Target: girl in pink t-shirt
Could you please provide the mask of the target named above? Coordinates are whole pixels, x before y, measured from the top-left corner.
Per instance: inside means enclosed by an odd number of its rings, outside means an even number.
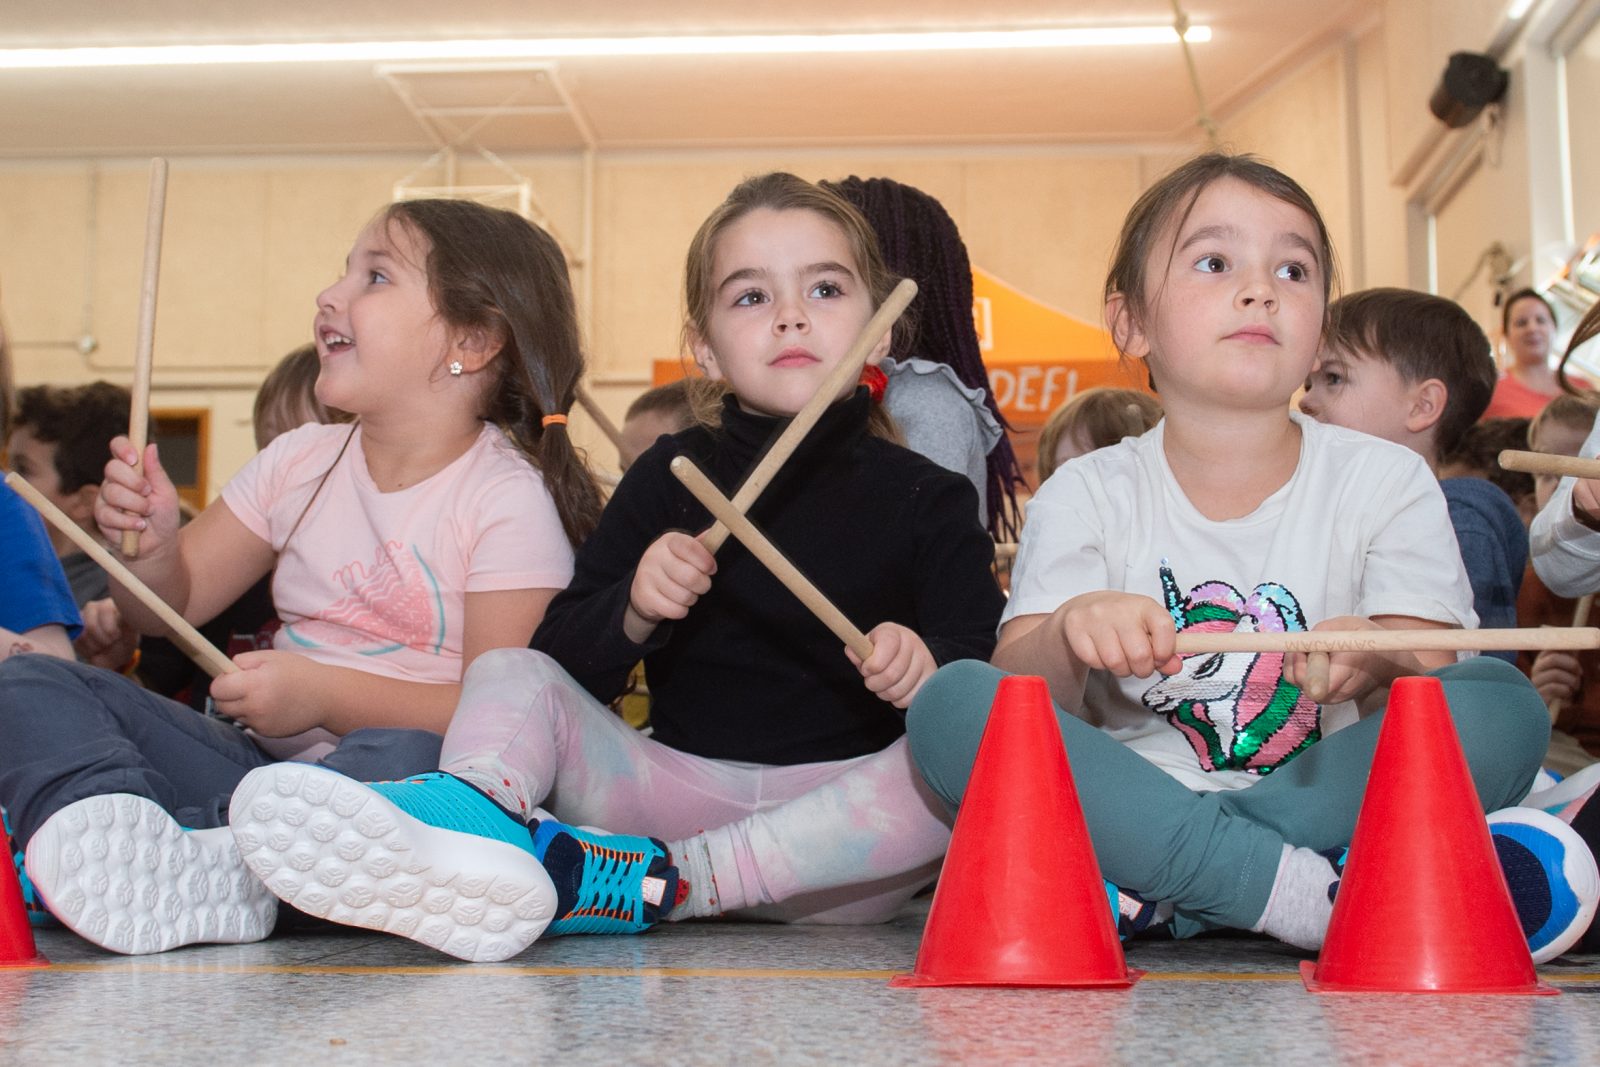
[[[317,296],[318,399],[357,416],[355,425],[310,425],[281,436],[250,462],[196,520],[180,530],[176,493],[153,444],[139,457],[126,437],[115,439],[94,516],[108,542],[134,529],[141,541],[129,568],[191,622],[202,624],[270,571],[283,626],[272,649],[242,653],[210,689],[219,718],[206,718],[113,674],[39,656],[13,657],[0,684],[0,800],[12,816],[34,886],[59,919],[91,941],[118,952],[144,953],[196,942],[258,940],[272,929],[278,902],[244,866],[225,823],[230,794],[247,771],[282,758],[315,760],[362,778],[394,777],[434,768],[466,666],[489,649],[525,646],[551,598],[570,581],[574,549],[599,519],[601,495],[563,425],[584,368],[566,263],[554,239],[518,216],[462,201],[424,200],[390,205],[360,232],[340,278]],[[119,588],[113,592],[126,619],[150,633],[160,629],[154,616]]]

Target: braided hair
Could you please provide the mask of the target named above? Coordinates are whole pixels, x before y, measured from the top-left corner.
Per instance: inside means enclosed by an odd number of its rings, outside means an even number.
[[[985,404],[1003,428],[1010,428],[996,402],[982,358],[972,312],[973,286],[971,262],[956,224],[938,200],[916,188],[890,179],[850,177],[839,181],[818,183],[852,203],[872,226],[890,271],[915,279],[918,286],[916,331],[896,331],[890,357],[902,362],[914,354],[948,365],[964,385],[984,392]],[[987,456],[987,528],[996,541],[1014,541],[1022,520],[1015,493],[1025,478],[1008,437],[1003,436]]]

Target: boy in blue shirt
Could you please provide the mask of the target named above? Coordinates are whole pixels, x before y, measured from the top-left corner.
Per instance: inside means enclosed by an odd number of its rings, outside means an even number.
[[[1437,473],[1441,457],[1449,455],[1487,407],[1497,378],[1490,343],[1480,326],[1457,303],[1429,294],[1396,288],[1377,288],[1350,294],[1332,304],[1320,356],[1307,381],[1299,408],[1315,420],[1364,432],[1411,448]],[[1516,627],[1516,599],[1528,557],[1528,535],[1515,506],[1503,490],[1483,478],[1446,478],[1440,482],[1470,583],[1480,627]],[[1515,662],[1515,653],[1485,653]]]

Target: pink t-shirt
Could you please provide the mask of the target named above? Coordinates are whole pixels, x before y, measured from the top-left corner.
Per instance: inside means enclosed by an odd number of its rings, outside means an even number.
[[[417,485],[386,494],[378,489],[367,469],[359,426],[342,457],[334,461],[351,430],[349,426],[309,424],[278,437],[223,488],[222,499],[245,526],[279,553],[272,589],[282,626],[273,646],[324,663],[410,681],[453,684],[460,681],[466,592],[565,587],[573,575],[573,553],[541,475],[497,427],[487,423],[473,445],[450,465]],[[312,738],[258,739],[273,755],[304,752]]]

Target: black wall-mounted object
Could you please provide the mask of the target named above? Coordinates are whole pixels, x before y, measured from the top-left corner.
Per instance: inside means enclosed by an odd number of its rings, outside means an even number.
[[[1436,118],[1452,129],[1468,125],[1480,114],[1484,107],[1501,99],[1505,94],[1510,76],[1490,56],[1469,52],[1458,52],[1451,55],[1440,82],[1429,99],[1429,109]]]

